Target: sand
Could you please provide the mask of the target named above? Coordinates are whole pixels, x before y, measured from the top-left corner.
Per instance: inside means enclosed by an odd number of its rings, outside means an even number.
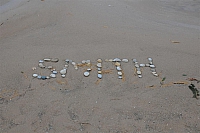
[[[0,97],[0,133],[35,133],[77,133],[81,132],[86,133],[155,133],[159,132],[166,133],[196,133],[200,132],[200,101],[192,97],[193,95],[188,87],[192,82],[199,90],[200,86],[196,81],[189,81],[188,78],[200,79],[200,2],[197,0],[122,0],[50,0],[38,1],[22,0],[18,1],[12,0],[10,2],[2,0],[0,8]],[[84,60],[91,60],[92,64],[92,71],[89,77],[84,77],[83,73],[88,67],[82,67],[76,70],[70,65],[65,79],[58,74],[57,78],[45,80],[39,80],[32,77],[33,72],[44,75],[49,75],[50,71],[38,68],[38,60],[46,58],[59,58],[59,63],[46,63],[46,65],[53,65],[59,72],[63,67],[66,59],[70,59],[78,63]],[[117,72],[113,64],[109,62],[103,62],[103,70],[109,70],[110,73],[104,74],[102,79],[98,80],[95,65],[98,58],[104,59],[121,58],[126,58],[130,60],[129,63],[122,63],[124,77],[123,81],[117,78]],[[147,57],[153,58],[153,62],[159,75],[159,78],[152,75],[149,68],[142,68],[142,74],[143,78],[139,79],[134,73],[134,65],[131,60],[135,58],[141,63],[148,63]],[[165,76],[166,78],[162,86],[160,82]],[[37,69],[33,71],[31,67],[36,67]],[[183,84],[174,84],[175,81]]]

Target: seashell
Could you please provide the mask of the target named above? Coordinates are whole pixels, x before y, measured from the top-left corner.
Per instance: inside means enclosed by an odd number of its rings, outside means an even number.
[[[122,62],[128,63],[130,61],[127,59],[122,59]]]
[[[142,78],[142,75],[138,75],[139,78]]]
[[[46,58],[42,60],[45,60],[43,61],[49,62],[52,60],[50,58]]]
[[[119,76],[122,76],[122,72],[120,70],[118,73]]]
[[[113,62],[121,62],[121,59],[117,58],[113,59]]]
[[[97,68],[98,71],[102,70],[100,69],[102,68]]]
[[[45,68],[45,66],[41,63],[40,63],[37,65],[41,68]]]
[[[35,78],[39,75],[37,74],[36,74],[31,75]]]
[[[152,75],[154,75],[154,76],[158,77],[158,74],[157,73]]]
[[[100,63],[102,62],[102,59],[97,59],[97,62]]]
[[[158,73],[156,73],[156,72],[152,72],[153,75]]]
[[[97,63],[97,67],[101,68],[102,66],[102,64],[101,63]]]
[[[114,59],[109,59],[109,62],[112,62],[113,60]]]
[[[102,72],[103,71],[98,71],[98,74],[101,74]]]
[[[117,63],[116,61],[115,66],[120,66],[121,65],[118,61]]]
[[[58,58],[55,58],[51,59],[51,62],[58,62],[60,60]]]
[[[145,66],[145,64],[141,64],[138,66],[143,67]]]
[[[43,60],[39,60],[39,63],[44,63],[44,61]]]
[[[67,69],[62,69],[61,71],[60,69],[60,74],[63,75],[67,73]]]
[[[98,74],[97,76],[100,80],[102,78],[102,74]]]
[[[120,66],[118,66],[115,68],[119,71],[121,71],[122,70]]]
[[[149,62],[150,65],[153,65],[153,62]]]
[[[44,80],[46,79],[46,76],[41,76],[41,79]]]
[[[66,68],[68,68],[70,66],[66,64],[66,65],[63,66]]]
[[[67,76],[64,74],[62,74],[61,77],[64,78]]]
[[[150,65],[150,68],[155,68],[155,65]]]
[[[137,74],[140,75],[142,74],[141,71],[137,71]]]
[[[56,78],[56,75],[52,73],[53,74],[50,74],[51,79],[52,78]]]
[[[46,79],[50,79],[50,77],[48,76],[46,76]]]

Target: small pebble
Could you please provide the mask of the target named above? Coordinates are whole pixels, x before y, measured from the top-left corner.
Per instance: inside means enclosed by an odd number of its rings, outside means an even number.
[[[43,63],[44,61],[43,60],[39,60],[39,63]]]
[[[142,74],[141,71],[137,71],[137,74],[140,75]]]
[[[97,67],[101,68],[102,66],[102,64],[101,63],[97,63]]]
[[[142,75],[138,75],[139,78],[142,78]]]
[[[50,74],[51,79],[52,78],[56,78],[56,75],[54,74]]]
[[[151,65],[149,64],[145,64],[146,67],[149,67]]]
[[[113,62],[121,62],[121,59],[117,58],[113,59]]]
[[[137,64],[135,64],[135,67],[138,68],[140,66]]]
[[[35,79],[38,75],[39,74],[33,74],[33,76]]]
[[[42,60],[45,60],[43,61],[49,62],[52,60],[50,58],[46,58]]]
[[[89,68],[88,67],[87,71],[91,71],[93,69]]]
[[[102,72],[103,71],[98,71],[98,74],[101,74]]]
[[[153,65],[153,62],[149,62],[150,65]]]
[[[135,59],[133,59],[133,62],[136,63],[138,61]]]
[[[64,78],[67,76],[64,74],[62,74],[61,77]]]
[[[148,59],[151,63],[153,61],[152,58],[149,57]]]
[[[100,63],[102,62],[102,59],[97,59],[97,62]]]
[[[100,80],[102,78],[102,74],[98,74],[98,76],[97,76]]]
[[[44,63],[40,63],[37,65],[41,68],[45,68],[46,67],[42,64]]]
[[[102,70],[100,69],[102,68],[97,68],[98,71]]]
[[[60,60],[57,58],[53,58],[55,59],[51,59],[51,62],[58,62]]]
[[[116,61],[115,66],[120,66],[121,65],[118,61],[117,63]]]
[[[41,76],[41,79],[44,80],[46,79],[46,76]]]
[[[50,79],[50,77],[48,76],[46,76],[46,79]]]
[[[146,65],[144,64],[140,64],[140,67],[144,67]]]
[[[120,66],[118,66],[115,68],[119,71],[121,71],[122,70]]]
[[[118,76],[118,79],[122,79],[122,76]]]
[[[67,73],[67,70],[65,69],[61,70],[60,69],[60,74],[63,75]]]
[[[59,73],[56,71],[51,72],[54,74],[55,74]]]
[[[87,77],[91,74],[90,73],[86,71],[85,73],[84,71],[84,76]]]
[[[150,65],[150,68],[155,68],[155,65]]]
[[[128,63],[130,61],[127,59],[122,59],[122,62]]]
[[[53,66],[49,66],[46,68],[51,69],[53,68]]]
[[[118,72],[118,75],[121,76],[122,76],[122,72]]]
[[[38,79],[42,79],[40,78],[43,76],[39,75],[37,77]]]

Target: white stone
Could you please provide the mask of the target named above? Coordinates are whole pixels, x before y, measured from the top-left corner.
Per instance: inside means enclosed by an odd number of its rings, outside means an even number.
[[[46,76],[46,79],[50,79],[50,77],[48,76]]]
[[[40,75],[38,75],[37,78],[40,79],[43,77]]]
[[[128,63],[130,61],[127,59],[122,59],[122,62]]]
[[[150,65],[150,68],[155,68],[155,65]]]
[[[153,75],[158,73],[156,73],[156,72],[152,72]]]
[[[59,73],[58,72],[54,70],[52,73],[55,74]]]
[[[113,59],[113,62],[121,62],[121,59],[117,58]]]
[[[122,76],[122,72],[119,71],[118,74],[120,76]]]
[[[87,71],[91,71],[93,69],[89,68],[88,67]]]
[[[51,62],[58,62],[60,60],[57,58],[53,58],[55,59],[51,59]]]
[[[42,60],[45,60],[43,61],[49,62],[52,60],[50,58],[46,58]]]
[[[140,67],[144,67],[146,65],[144,64],[140,64]]]
[[[118,79],[122,79],[122,76],[118,76]]]
[[[149,64],[145,64],[146,67],[149,67],[151,65]]]
[[[149,57],[148,59],[151,63],[153,61],[152,58]]]
[[[35,79],[38,75],[39,74],[33,74],[33,76]]]
[[[97,59],[97,62],[100,63],[102,62],[102,59]]]
[[[67,70],[66,69],[62,69],[61,71],[60,69],[60,74],[62,75],[66,74]]]
[[[98,67],[97,70],[100,71],[102,69]]]
[[[51,69],[53,68],[53,66],[49,66],[46,68]]]
[[[98,71],[98,74],[101,74],[102,72],[103,71]]]
[[[75,66],[77,64],[75,62],[71,62],[71,64]]]
[[[51,79],[52,78],[56,78],[56,75],[54,74],[50,74]]]
[[[102,74],[98,74],[97,76],[100,80],[102,78]]]
[[[137,71],[137,74],[140,75],[142,74],[141,71]]]
[[[136,63],[138,61],[135,59],[133,59],[133,62]]]
[[[42,64],[44,63],[40,63],[37,65],[41,68],[45,68],[46,67]]]
[[[61,77],[64,78],[67,76],[64,74],[62,74]]]
[[[119,71],[121,71],[122,70],[120,66],[118,66],[115,68]]]
[[[102,66],[102,64],[101,63],[97,63],[97,67],[101,68]]]
[[[39,60],[39,63],[43,63],[44,61],[43,60]]]
[[[82,60],[82,64],[85,64],[86,62],[86,60]]]
[[[139,68],[139,65],[137,64],[134,65],[136,66],[134,67]]]
[[[138,75],[139,78],[142,78],[142,75]]]

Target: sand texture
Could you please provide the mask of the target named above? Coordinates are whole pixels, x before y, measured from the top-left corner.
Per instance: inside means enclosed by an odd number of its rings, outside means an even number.
[[[193,98],[193,93],[188,87],[192,82],[199,91],[200,89],[200,51],[200,0],[42,0],[1,0],[0,5],[0,133],[200,133],[200,100]],[[41,80],[31,77],[34,73],[45,75],[50,75],[50,70],[38,68],[38,61],[45,58],[59,58],[58,63],[46,62],[45,65],[52,65],[59,72],[65,66],[65,59],[69,59],[79,63],[83,60],[91,60],[91,71],[89,77],[84,77],[83,73],[89,66],[79,64],[79,69],[76,71],[70,63],[65,79],[58,73],[56,78]],[[152,75],[149,68],[141,68],[143,78],[138,78],[135,69],[132,59],[136,58],[139,63],[148,63],[147,57],[152,58],[158,74],[158,78]],[[117,72],[113,62],[105,62],[105,59],[113,59],[116,58],[125,58],[129,59],[129,63],[121,63],[123,75],[123,79],[118,79]],[[96,64],[99,57],[103,60],[102,65],[103,78],[98,80]],[[36,66],[36,70],[31,69]]]

